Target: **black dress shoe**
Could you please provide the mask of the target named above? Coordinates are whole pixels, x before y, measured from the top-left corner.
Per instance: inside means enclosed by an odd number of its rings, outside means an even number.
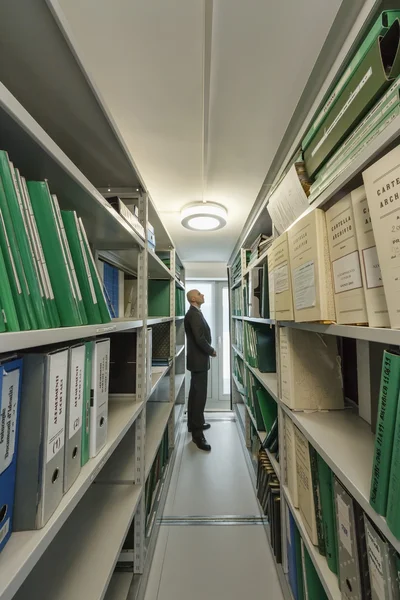
[[[201,450],[206,451],[211,451],[211,446],[207,441],[203,434],[202,436],[193,438],[193,441],[197,447]]]
[[[211,428],[211,425],[209,423],[205,423],[202,427],[202,431],[207,430]],[[188,425],[188,432],[191,433],[192,433],[192,427],[191,429]]]

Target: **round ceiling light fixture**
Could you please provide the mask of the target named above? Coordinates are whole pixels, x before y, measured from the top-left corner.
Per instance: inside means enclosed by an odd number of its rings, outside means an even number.
[[[194,202],[183,207],[181,211],[181,224],[188,229],[200,231],[213,231],[223,228],[227,222],[227,212],[226,208],[219,204],[211,202]]]

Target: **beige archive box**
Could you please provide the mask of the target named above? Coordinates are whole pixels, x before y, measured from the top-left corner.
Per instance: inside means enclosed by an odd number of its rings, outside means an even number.
[[[281,327],[279,332],[280,371],[281,383],[281,399],[291,410],[315,410],[342,409],[344,405],[340,366],[335,337],[329,335],[323,336],[317,333],[311,332],[289,327]]]
[[[288,239],[288,235],[286,231],[272,243],[270,251],[274,279],[275,313],[275,320],[290,321],[294,319],[293,303],[289,256]]]
[[[379,262],[367,199],[364,186],[361,186],[351,192],[351,196],[358,247],[360,254],[361,262],[361,266],[368,321],[370,327],[390,327],[389,317],[385,294]]]
[[[398,146],[363,172],[364,183],[381,272],[389,315],[390,324],[392,328],[400,328],[400,146]]]
[[[271,247],[268,252],[268,267],[269,297],[270,319],[273,320],[275,319],[275,304],[274,281],[273,260],[272,258]]]
[[[335,298],[336,320],[338,324],[367,324],[367,314],[359,252],[356,234],[351,195],[349,194],[334,204],[326,213],[326,221]]]
[[[289,250],[295,321],[300,322],[325,321],[335,321],[335,311],[332,279],[327,235],[325,213],[320,209],[315,209],[298,221],[288,232]]]

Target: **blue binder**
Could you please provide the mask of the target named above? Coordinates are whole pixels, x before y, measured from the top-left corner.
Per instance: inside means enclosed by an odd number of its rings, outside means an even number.
[[[22,368],[22,359],[16,359],[0,364],[0,553],[12,534],[14,497],[16,474],[16,469],[20,404]]]

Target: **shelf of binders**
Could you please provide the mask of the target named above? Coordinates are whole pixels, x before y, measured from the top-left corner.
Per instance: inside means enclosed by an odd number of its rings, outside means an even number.
[[[143,486],[106,484],[92,487],[49,547],[41,560],[15,596],[15,600],[22,600],[27,597],[33,600],[67,600],[84,597],[88,600],[97,600],[104,597],[125,538],[128,532],[142,494]]]
[[[153,394],[159,385],[164,376],[167,374],[171,367],[171,365],[167,365],[169,366],[162,366],[152,367],[151,380],[152,378],[152,385],[149,397]]]
[[[148,250],[148,273],[150,278],[157,279],[173,279],[172,273],[164,263],[157,255],[153,250]]]
[[[91,459],[82,469],[77,479],[71,488],[64,496],[53,515],[45,526],[41,530],[18,532],[14,533],[0,555],[0,600],[10,600],[37,563],[47,548],[90,487],[92,483],[123,438],[140,414],[143,406],[142,402],[109,402],[108,437],[106,445],[95,458]]]
[[[55,344],[102,335],[107,335],[116,332],[126,331],[142,327],[143,320],[119,319],[113,319],[111,323],[50,329],[15,332],[6,332],[0,334],[0,353],[10,352],[45,345]]]
[[[163,434],[175,405],[173,402],[148,402],[146,406],[146,429],[145,452],[145,477],[147,479],[162,440]]]
[[[248,265],[246,269],[243,273],[243,277],[245,277],[251,270],[252,269],[258,266],[260,266],[266,262],[268,257],[268,253],[269,249],[260,256],[258,258]]]
[[[185,286],[176,276],[175,278],[175,282],[177,286],[183,290],[185,290]]]
[[[392,345],[400,346],[400,330],[385,328],[378,328],[362,326],[339,325],[333,324],[329,325],[317,323],[298,323],[291,321],[286,322],[279,322],[280,326],[295,328],[322,334],[334,335],[342,337],[362,340]]]
[[[180,375],[175,375],[175,401],[180,391],[185,380],[185,374],[178,374]]]
[[[320,554],[317,547],[312,544],[303,521],[300,511],[294,507],[287,486],[281,486],[285,499],[296,522],[299,532],[322,583],[329,600],[342,600],[342,596],[339,587],[338,578],[329,568],[325,557]]]
[[[262,373],[258,369],[251,367],[246,361],[246,366],[267,390],[274,399],[278,402],[278,390],[277,373]]]
[[[244,319],[242,320],[246,321],[263,324],[274,325],[276,324],[276,321],[272,319],[268,319],[253,317],[248,317],[244,316],[239,318]]]
[[[375,437],[367,423],[349,409],[308,413],[291,411],[284,403],[280,402],[282,408],[326,462],[368,516],[398,552],[400,552],[400,540],[396,539],[387,526],[386,519],[376,513],[369,503],[371,478],[374,452]]]
[[[248,404],[245,402],[244,404],[250,419],[258,436],[260,440],[261,444],[263,444],[268,434],[264,431],[259,431],[257,428],[257,423],[255,417],[254,417]],[[280,480],[280,467],[279,463],[276,459],[274,454],[267,449],[265,449],[265,453],[266,452],[271,462],[273,468],[277,476],[278,480]]]
[[[398,140],[400,133],[400,116],[397,116],[349,165],[348,167],[341,172],[338,176],[312,203],[295,222],[295,223],[316,208],[320,208],[333,198],[340,192],[343,196],[343,191],[353,189],[357,186],[355,181],[359,174],[383,153],[394,141]]]
[[[242,279],[240,279],[234,283],[231,287],[231,290],[233,290],[241,286],[242,284]]]
[[[4,85],[0,83],[0,133],[2,141],[2,148],[6,148],[14,162],[28,178],[46,177],[52,192],[58,196],[62,209],[76,210],[83,221],[88,237],[96,249],[111,248],[119,250],[144,247],[144,242],[123,218],[118,214],[67,156],[7,89]]]

